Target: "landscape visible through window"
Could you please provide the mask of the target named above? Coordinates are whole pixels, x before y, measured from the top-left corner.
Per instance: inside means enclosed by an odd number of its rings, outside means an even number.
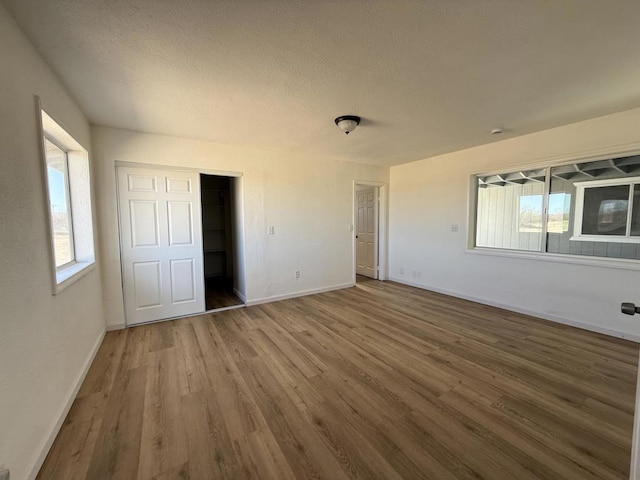
[[[68,169],[66,153],[47,139],[45,139],[45,144],[47,168],[47,176],[51,214],[51,225],[54,243],[55,263],[57,268],[74,260],[72,241],[72,233],[71,214],[69,206]]]

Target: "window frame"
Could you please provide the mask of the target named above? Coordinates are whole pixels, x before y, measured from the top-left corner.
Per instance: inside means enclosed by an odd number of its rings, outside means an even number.
[[[640,187],[640,176],[634,177],[614,179],[574,182],[576,189],[576,209],[574,217],[574,230],[570,240],[577,241],[609,242],[616,243],[640,243],[640,236],[630,236],[633,205],[633,197],[636,184]],[[584,198],[585,190],[591,188],[597,188],[611,186],[629,186],[628,202],[625,235],[604,235],[582,234],[582,225],[584,213]]]
[[[37,142],[41,159],[43,188],[47,223],[47,232],[49,244],[50,271],[53,295],[57,295],[96,268],[92,182],[91,177],[91,167],[88,150],[73,138],[71,134],[48,113],[42,105],[39,97],[35,96],[37,127]],[[69,218],[70,244],[74,259],[60,266],[56,266],[55,243],[53,232],[53,219],[51,207],[46,146],[47,140],[65,153],[65,186],[67,194],[66,198]]]

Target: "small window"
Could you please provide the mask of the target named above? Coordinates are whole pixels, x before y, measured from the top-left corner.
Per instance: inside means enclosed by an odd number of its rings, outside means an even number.
[[[577,204],[574,235],[571,240],[588,241],[595,241],[640,242],[640,232],[638,226],[640,214],[635,210],[640,207],[638,199],[638,192],[640,192],[640,178],[635,178],[585,182],[576,182],[577,196]]]
[[[57,294],[93,268],[95,261],[88,152],[45,112],[41,109],[42,131],[42,142],[45,168],[52,260],[53,293]]]

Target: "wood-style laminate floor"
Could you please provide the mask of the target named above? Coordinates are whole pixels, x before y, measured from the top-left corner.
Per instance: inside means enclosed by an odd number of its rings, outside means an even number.
[[[234,292],[232,286],[227,284],[227,282],[214,278],[207,278],[205,281],[205,306],[207,311],[234,306],[241,305],[244,303]]]
[[[638,348],[636,344],[389,282],[365,281],[350,289],[108,333],[72,408],[39,474],[41,479],[333,479],[580,479],[628,479]]]

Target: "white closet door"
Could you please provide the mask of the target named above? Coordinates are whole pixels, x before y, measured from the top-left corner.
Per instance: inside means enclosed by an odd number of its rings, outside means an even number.
[[[195,172],[168,171],[142,168],[118,167],[119,217],[124,297],[126,320],[127,326],[146,322],[205,312],[204,292],[201,213],[199,175]]]

